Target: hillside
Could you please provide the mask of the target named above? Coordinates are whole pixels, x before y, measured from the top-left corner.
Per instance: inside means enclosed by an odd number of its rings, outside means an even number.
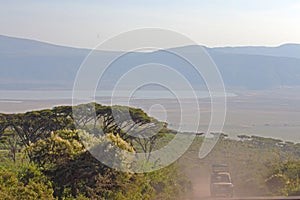
[[[37,41],[4,36],[0,36],[0,67],[2,72],[0,75],[1,84],[0,89],[71,89],[78,70],[81,64],[91,50],[59,46]],[[227,88],[262,89],[267,89],[288,86],[300,86],[300,56],[299,52],[300,45],[294,44],[288,44],[277,47],[237,47],[215,48],[206,48],[208,52],[215,62],[221,73]],[[204,85],[204,81],[199,76],[195,76],[194,70],[185,62],[177,58],[172,57],[163,51],[158,51],[149,53],[133,53],[119,60],[111,66],[104,81],[108,80],[106,88],[111,88],[114,82],[119,79],[122,74],[137,65],[156,61],[162,64],[168,65],[177,70],[187,78],[192,84],[196,88]],[[108,58],[115,52],[99,51],[99,57]],[[193,46],[178,47],[178,51],[186,51],[193,53]]]

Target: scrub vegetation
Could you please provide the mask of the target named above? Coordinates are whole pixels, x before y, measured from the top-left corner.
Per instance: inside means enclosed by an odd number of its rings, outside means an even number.
[[[275,139],[255,136],[239,135],[238,139],[231,139],[222,133],[219,142],[211,153],[201,161],[198,157],[198,152],[204,137],[198,133],[189,150],[177,161],[171,165],[149,173],[133,173],[117,171],[103,164],[93,157],[83,144],[81,137],[89,138],[96,146],[100,144],[101,148],[96,149],[105,153],[111,163],[121,165],[125,168],[137,163],[124,162],[126,158],[114,147],[118,147],[130,152],[143,152],[147,157],[151,157],[151,151],[161,148],[174,137],[175,132],[167,128],[167,124],[150,117],[140,109],[121,106],[105,106],[94,103],[75,106],[61,106],[50,109],[17,114],[0,114],[0,194],[3,199],[158,199],[182,199],[196,194],[198,190],[202,190],[209,185],[208,179],[210,172],[210,166],[215,163],[224,163],[229,165],[234,185],[234,196],[255,196],[300,195],[300,145]],[[142,132],[146,135],[142,137],[134,137]],[[130,114],[130,121],[125,115]],[[146,162],[144,167],[149,167]],[[204,184],[199,184],[200,180]]]

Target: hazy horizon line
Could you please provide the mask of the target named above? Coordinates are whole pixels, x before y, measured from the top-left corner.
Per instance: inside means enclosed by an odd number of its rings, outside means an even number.
[[[75,46],[64,44],[59,43],[55,43],[45,40],[34,39],[34,38],[23,37],[11,35],[0,34],[1,37],[4,37],[16,39],[25,40],[43,43],[46,44],[55,46],[62,47],[72,48],[86,50],[94,50],[97,46],[96,44],[95,47],[91,48],[85,47]],[[237,45],[213,46],[202,44],[198,44],[198,46],[202,46],[210,49],[225,48],[234,48],[247,47],[266,48],[276,48],[287,45],[300,45],[300,43],[293,43],[290,42],[286,43],[282,43],[275,45],[248,45],[250,44],[245,45],[241,44],[242,45]],[[196,45],[192,45],[186,44],[188,45],[174,47],[170,47],[170,49],[173,48],[177,48],[190,46],[194,46]],[[107,50],[102,50],[105,51],[109,51]],[[96,50],[100,50],[102,49],[98,49]],[[102,42],[98,43],[101,44],[101,43]]]

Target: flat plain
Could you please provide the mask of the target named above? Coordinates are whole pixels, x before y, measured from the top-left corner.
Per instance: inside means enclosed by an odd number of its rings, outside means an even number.
[[[249,135],[254,135],[266,137],[278,138],[287,141],[296,142],[300,142],[300,88],[281,88],[283,89],[265,90],[252,90],[254,91],[235,90],[234,92],[237,96],[227,98],[227,110],[226,117],[224,124],[223,132],[234,138],[238,135],[244,134]],[[151,99],[131,99],[119,98],[113,104],[127,105],[134,107],[140,107],[150,115],[160,120],[167,121],[170,127],[176,129],[181,125],[182,130],[193,132],[196,131],[190,129],[191,124],[196,123],[200,123],[197,132],[206,132],[211,118],[211,103],[209,98],[204,98],[198,99],[198,108],[192,103],[194,99],[183,99],[180,106],[178,99],[162,99],[155,97]],[[60,105],[71,105],[73,100],[69,99],[34,100],[26,99],[5,99],[3,96],[0,101],[0,113],[14,113],[25,112],[31,110],[37,110],[45,108],[49,108]],[[111,99],[107,97],[96,98],[96,101],[102,104],[111,104]],[[183,124],[180,122],[182,113],[184,107],[188,123]],[[195,111],[199,111],[200,115],[200,120],[196,119],[192,116]]]

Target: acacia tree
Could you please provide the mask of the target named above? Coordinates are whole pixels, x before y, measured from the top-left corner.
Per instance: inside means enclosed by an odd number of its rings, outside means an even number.
[[[0,130],[2,134],[6,130],[12,130],[20,139],[27,150],[30,160],[37,164],[50,179],[53,183],[54,195],[61,198],[73,197],[77,197],[83,194],[91,199],[148,199],[152,196],[156,195],[155,188],[157,187],[162,188],[160,181],[157,183],[151,182],[149,177],[118,172],[100,163],[85,149],[79,139],[76,129],[83,129],[90,133],[89,136],[94,136],[93,141],[102,141],[100,137],[109,138],[112,143],[115,144],[112,148],[108,146],[109,152],[107,156],[111,158],[111,162],[120,162],[125,161],[116,149],[125,147],[126,151],[133,152],[137,149],[151,154],[157,140],[163,133],[166,129],[167,124],[160,122],[149,116],[140,109],[121,106],[105,106],[94,103],[72,106],[61,106],[49,109],[18,114],[0,115]],[[103,130],[103,135],[100,134],[100,130]],[[173,176],[169,180],[175,180]],[[131,186],[136,184],[136,188]],[[95,147],[94,150],[100,150]]]
[[[47,109],[39,111],[34,111],[18,114],[13,114],[5,115],[5,123],[1,124],[2,129],[9,127],[16,132],[16,133],[20,138],[24,146],[28,146],[32,143],[36,142],[37,140],[49,137],[51,131],[59,130],[64,129],[70,129],[74,128],[72,116],[72,108],[69,106],[63,106],[59,107],[56,107],[52,109]]]
[[[4,114],[0,114],[0,136],[2,134],[5,129],[6,129],[7,125],[6,115]]]
[[[63,106],[55,107],[52,109],[46,109],[39,111],[34,111],[18,114],[0,115],[0,131],[3,131],[6,127],[10,127],[19,137],[24,146],[29,146],[33,143],[35,143],[40,139],[49,138],[52,131],[67,129],[73,130],[78,129],[82,129],[91,134],[98,136],[109,134],[119,135],[121,138],[131,144],[135,149],[135,150],[150,154],[156,143],[157,139],[162,136],[161,130],[165,128],[168,125],[148,116],[142,109],[123,106],[106,106],[95,103],[90,103],[71,107],[73,106]]]
[[[16,160],[16,154],[18,150],[18,148],[20,144],[19,138],[16,133],[12,130],[7,121],[7,115],[1,114],[0,115],[0,142],[9,152],[8,156],[12,159],[15,164]]]
[[[54,193],[56,197],[63,198],[69,196],[76,197],[83,193],[86,196],[93,197],[96,199],[108,197],[111,195],[111,191],[120,187],[120,182],[116,180],[121,173],[114,170],[106,166],[97,160],[87,151],[79,140],[78,131],[66,130],[62,130],[60,131],[52,132],[49,138],[45,138],[30,146],[26,150],[30,152],[32,161],[44,170],[44,173],[51,177],[54,184]],[[100,141],[93,137],[93,142],[99,142],[104,149],[96,149],[99,151],[106,152],[104,153],[110,155],[112,160],[120,159],[123,157],[118,152],[108,146],[109,141],[114,143],[120,147],[129,151],[133,151],[132,147],[120,138],[117,138],[112,134],[110,135],[103,136]],[[82,134],[86,134],[83,131]]]
[[[159,138],[163,135],[161,131],[166,128],[167,124],[159,121],[153,118],[148,116],[142,109],[137,108],[133,108],[125,106],[105,106],[95,103],[90,103],[77,106],[73,108],[75,121],[76,126],[86,131],[95,135],[99,135],[111,133],[118,135],[124,140],[128,142],[137,150],[139,149],[145,153],[151,154],[150,153],[154,147],[157,140]]]
[[[16,156],[17,152],[18,151],[20,147],[20,143],[19,138],[15,132],[10,129],[5,129],[0,137],[0,143],[9,151],[8,156],[12,159],[15,164],[16,160]]]

